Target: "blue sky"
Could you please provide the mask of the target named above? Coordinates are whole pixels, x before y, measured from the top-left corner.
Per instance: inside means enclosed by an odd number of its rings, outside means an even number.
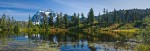
[[[103,8],[107,8],[110,11],[112,11],[115,7],[117,10],[122,9],[128,9],[137,8],[141,9],[150,8],[150,0],[0,0],[0,16],[5,13],[11,17],[11,16],[15,17],[16,20],[27,20],[28,18],[29,13],[32,17],[37,11],[42,10],[46,10],[50,9],[54,11],[59,13],[60,12],[66,13],[70,15],[71,15],[75,12],[78,13],[82,13],[82,11],[85,15],[85,17],[88,12],[90,8],[93,8],[96,16],[100,11],[102,14]]]

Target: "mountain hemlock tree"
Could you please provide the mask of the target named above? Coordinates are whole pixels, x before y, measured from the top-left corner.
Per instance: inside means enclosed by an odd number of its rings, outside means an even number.
[[[73,27],[77,25],[77,21],[76,23],[77,19],[76,21],[77,17],[75,12],[71,19],[71,23],[72,25],[71,26]]]
[[[17,21],[15,21],[16,25],[15,23],[15,29],[14,27],[15,32],[17,32],[19,31],[19,22]],[[18,31],[16,31],[16,30],[17,30]]]
[[[103,16],[102,22],[105,23],[106,23],[105,16],[106,18],[106,9],[104,7],[103,12],[104,13]]]
[[[125,18],[125,23],[129,23],[129,17],[128,19],[129,15],[129,11],[127,10],[126,9]]]
[[[11,21],[12,23],[12,27],[11,28],[13,29],[15,25],[14,26],[15,20],[13,16],[12,16]]]
[[[93,26],[94,24],[94,13],[93,8],[91,8],[88,14],[88,23]]]
[[[11,27],[11,21],[9,16],[7,16],[7,27],[9,31]]]
[[[77,19],[77,24],[79,28],[80,26],[80,17],[79,19],[80,15],[81,14],[78,14]]]
[[[57,14],[56,21],[56,26],[59,27],[60,25],[60,16],[61,15]]]
[[[32,28],[32,23],[30,15],[29,14],[28,26],[28,28]],[[13,19],[13,18],[12,17],[12,19]]]
[[[43,19],[42,28],[46,29],[48,25],[48,19],[46,15],[46,14],[43,13],[42,16],[43,14]]]
[[[86,22],[86,19],[83,13],[81,13],[81,19],[80,21],[84,26]]]
[[[114,7],[114,14],[113,23],[118,23],[118,18],[116,9]]]
[[[2,29],[6,29],[6,15],[5,12],[2,16],[1,21],[1,27]]]
[[[100,12],[99,11],[98,18],[99,26],[102,22],[102,20],[100,19],[102,19],[101,16]]]
[[[105,18],[107,25],[109,22],[108,10],[106,8],[106,18]]]
[[[60,20],[61,24],[60,22],[60,27],[63,28],[63,23],[64,21],[62,11],[60,14]]]
[[[64,19],[65,28],[67,28],[68,24],[68,15],[66,14],[65,13],[63,17]]]
[[[48,14],[50,15],[49,22],[49,26],[53,27],[54,25],[53,18],[53,14]]]

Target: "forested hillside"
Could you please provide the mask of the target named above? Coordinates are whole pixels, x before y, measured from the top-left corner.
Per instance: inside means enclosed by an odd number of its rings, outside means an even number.
[[[150,9],[131,9],[127,10],[121,9],[123,10],[116,10],[115,8],[113,12],[108,12],[107,8],[106,10],[105,8],[103,12],[104,14],[103,15],[99,15],[97,18],[99,19],[99,22],[110,23],[130,23],[137,22],[143,20],[143,18],[144,18],[150,14]]]

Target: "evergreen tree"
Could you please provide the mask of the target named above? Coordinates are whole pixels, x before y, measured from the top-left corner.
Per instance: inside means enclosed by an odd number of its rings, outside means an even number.
[[[16,20],[15,22],[16,24],[15,25],[15,29],[14,27],[15,32],[18,32],[19,30],[19,24]]]
[[[107,21],[105,21],[108,25],[109,21],[108,10],[104,11],[106,12],[105,20]]]
[[[77,21],[76,23],[77,19],[76,21],[77,17],[76,13],[75,12],[71,19],[72,25],[73,27],[77,25]]]
[[[7,27],[10,31],[11,25],[12,27],[11,21],[9,15],[7,18]]]
[[[100,12],[98,15],[98,18],[99,26],[101,22],[102,24],[101,16]]]
[[[127,9],[125,15],[125,21],[124,19],[125,23],[127,23],[129,22],[129,11]]]
[[[1,27],[2,29],[6,29],[6,15],[5,12],[2,16],[1,21]]]
[[[15,20],[13,16],[11,18],[11,29],[15,28],[14,27],[14,24]]]
[[[60,16],[61,15],[57,14],[56,21],[56,26],[58,26],[59,28],[60,22]]]
[[[32,28],[32,23],[30,15],[29,14],[28,26],[28,28]],[[12,17],[12,19],[13,19],[13,18]]]
[[[102,22],[105,23],[106,23],[106,9],[104,7],[103,12]]]
[[[94,12],[92,8],[91,8],[88,14],[88,22],[90,25],[94,25]]]
[[[149,22],[150,18],[150,14],[149,16],[145,16],[147,17],[143,19],[143,24],[144,24],[148,25],[146,27],[146,29],[142,29],[141,34],[140,34],[142,39],[142,43],[143,42],[146,44],[150,44],[150,37],[149,39],[150,35],[150,20]]]
[[[134,8],[134,12],[132,16],[133,16],[133,22],[136,22],[138,19],[137,13],[138,14],[136,10]]]
[[[83,13],[81,13],[81,23],[85,25],[86,21],[86,19]]]
[[[118,17],[117,12],[115,8],[114,11],[114,16],[113,20],[114,18],[113,23],[119,23],[120,19],[119,21],[119,15]]]
[[[62,12],[60,14],[60,20],[61,24],[60,22],[60,27],[63,28],[64,26],[63,22],[64,24],[64,20]]]
[[[77,24],[79,28],[80,26],[80,17],[79,19],[80,15],[78,13],[77,20]]]
[[[46,29],[48,26],[48,19],[45,13],[43,13],[42,12],[43,18],[42,28]]]
[[[66,14],[65,13],[63,17],[64,19],[65,28],[67,28],[68,24],[68,15]]]
[[[53,18],[53,14],[50,14],[49,22],[49,26],[53,26],[52,27],[54,26]]]

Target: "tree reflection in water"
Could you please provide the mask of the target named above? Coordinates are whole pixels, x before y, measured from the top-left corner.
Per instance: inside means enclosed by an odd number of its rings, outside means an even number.
[[[82,32],[78,33],[70,32],[61,33],[63,32],[56,33],[44,32],[33,33],[35,32],[23,33],[19,33],[15,34],[15,33],[10,34],[10,31],[9,33],[5,32],[1,32],[0,37],[1,41],[0,39],[0,50],[6,50],[6,49],[5,47],[9,47],[8,48],[6,48],[10,50],[16,50],[20,49],[21,51],[21,47],[23,49],[37,51],[35,50],[39,50],[43,49],[42,50],[52,51],[56,50],[55,51],[59,50],[62,51],[103,51],[101,50],[106,51],[121,51],[125,50],[123,51],[130,50],[137,50],[133,47],[139,48],[139,45],[138,47],[135,45],[140,43],[136,43],[136,37],[135,39],[136,35],[133,33],[122,33],[112,32],[108,32],[104,31],[106,32],[100,32],[88,33]],[[11,45],[14,44],[16,45]],[[143,45],[142,47],[144,48]],[[145,48],[147,48],[146,46]],[[5,43],[5,46],[4,45]],[[52,50],[53,49],[55,50]]]

